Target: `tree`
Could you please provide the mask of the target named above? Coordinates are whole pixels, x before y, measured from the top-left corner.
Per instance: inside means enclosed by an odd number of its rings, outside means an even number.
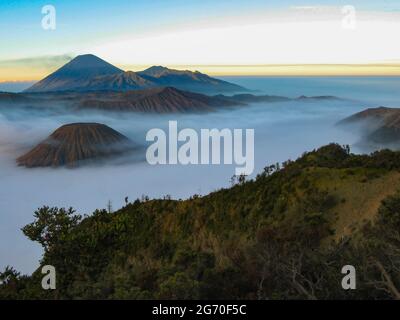
[[[112,207],[112,203],[110,199],[107,204],[107,211],[108,213],[112,213],[113,211]]]
[[[199,282],[193,279],[183,272],[178,272],[170,277],[160,284],[159,298],[164,299],[199,299]]]
[[[245,183],[246,181],[246,177],[248,176],[244,174],[240,174],[237,178],[239,184],[241,184],[241,185]]]
[[[65,208],[61,208],[44,206],[44,207],[38,209],[34,214],[35,220],[31,223],[22,228],[23,233],[31,240],[41,243],[46,252],[55,244],[61,240],[71,231],[71,229],[78,225],[82,218],[80,215],[75,215],[75,211],[72,207],[67,210]]]
[[[9,284],[14,281],[17,281],[20,277],[21,276],[19,272],[16,271],[13,267],[7,266],[3,272],[0,272],[0,285],[5,285]]]

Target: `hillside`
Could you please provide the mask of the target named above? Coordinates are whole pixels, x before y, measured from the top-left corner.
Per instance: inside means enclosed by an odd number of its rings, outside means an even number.
[[[133,144],[129,139],[118,132],[103,124],[93,123],[75,123],[62,126],[56,130],[45,140],[39,144],[30,151],[17,159],[18,165],[29,167],[56,167],[63,166],[74,167],[80,165],[83,161],[100,159],[106,157],[115,156],[133,149]]]
[[[400,109],[396,108],[390,108],[381,107],[377,108],[370,108],[355,114],[339,122],[339,125],[350,127],[357,127],[361,130],[362,136],[361,143],[375,145],[385,147],[385,146],[398,148],[400,144]]]
[[[85,84],[85,86],[79,89],[83,90],[87,89],[91,91],[124,91],[141,89],[154,87],[157,85],[141,77],[137,73],[130,71],[120,73],[111,75],[99,76],[93,78]]]
[[[181,90],[197,92],[207,94],[226,92],[230,93],[248,91],[247,89],[232,83],[211,77],[198,71],[194,72],[186,70],[177,70],[159,66],[154,66],[137,73],[142,77],[160,86],[168,86],[175,87]]]
[[[0,297],[36,298],[143,299],[153,298],[172,299],[386,299],[399,298],[400,277],[395,268],[399,266],[400,195],[396,192],[400,186],[400,153],[388,151],[377,152],[369,156],[350,154],[347,149],[333,144],[306,154],[297,160],[267,167],[255,180],[245,182],[241,179],[229,189],[222,189],[203,197],[195,196],[187,200],[153,200],[143,197],[113,213],[98,209],[89,217],[78,216],[71,210],[44,207],[35,212],[35,221],[23,228],[24,235],[44,246],[44,256],[41,264],[53,264],[58,271],[57,290],[50,292],[39,289],[40,269],[29,277],[23,277],[12,269],[7,269],[3,276],[8,275],[8,281],[0,287]],[[357,290],[344,291],[340,286],[342,266],[348,264],[357,266]],[[383,274],[391,280],[390,285],[381,278]]]
[[[341,124],[349,124],[364,120],[381,121],[395,117],[399,115],[399,111],[400,109],[381,107],[383,106],[376,108],[369,108],[367,109],[350,116],[350,117],[346,118],[339,122]]]
[[[78,105],[78,109],[98,109],[110,111],[125,111],[144,112],[167,113],[202,112],[212,111],[219,107],[238,106],[242,105],[241,103],[220,98],[207,96],[201,94],[183,91],[170,87],[162,87],[143,90],[138,90],[112,94],[108,95],[101,95],[97,98],[93,97],[81,100]]]
[[[111,111],[153,112],[158,113],[174,113],[197,112],[209,112],[221,107],[240,106],[244,106],[254,103],[268,103],[298,100],[280,96],[244,94],[240,94],[229,96],[220,94],[212,96],[205,95],[188,91],[184,91],[171,87],[159,87],[140,90],[134,90],[126,92],[111,92],[87,93],[79,98],[78,109],[97,109]],[[337,100],[340,98],[332,97],[302,97],[301,101],[320,101],[320,99],[329,100]]]
[[[120,112],[118,111],[156,113],[168,113],[211,112],[223,107],[242,106],[259,103],[267,103],[291,101],[314,102],[339,100],[340,98],[329,96],[324,96],[291,98],[271,95],[256,95],[247,93],[231,95],[220,94],[216,95],[210,95],[189,91],[182,90],[175,87],[162,85],[146,79],[137,73],[128,71],[109,75],[90,77],[73,90],[41,92],[30,91],[19,94],[0,93],[0,106],[2,101],[8,102],[7,106],[14,104],[20,106],[34,106],[39,110],[45,107],[51,110],[58,106],[57,112],[74,112],[78,110],[98,110]],[[160,73],[156,73],[156,69],[150,69],[149,74],[162,78],[164,74],[170,74],[167,68],[160,67]],[[187,72],[176,71],[179,76],[187,77]]]

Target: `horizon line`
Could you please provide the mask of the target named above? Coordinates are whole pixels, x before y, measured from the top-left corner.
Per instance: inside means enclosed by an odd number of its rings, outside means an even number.
[[[205,65],[187,64],[183,65],[173,64],[165,64],[165,66],[171,69],[198,71],[213,76],[289,76],[387,76],[400,76],[400,63],[395,60],[386,62],[360,63],[298,63],[267,64],[247,65],[242,64],[234,65],[227,65],[209,64]],[[39,71],[28,67],[21,66],[7,71],[8,74],[12,73],[12,75],[0,77],[0,83],[13,83],[39,81],[55,71],[60,67],[43,69]],[[125,71],[132,71],[137,72],[154,65],[150,64],[117,64],[115,65]],[[34,77],[24,77],[31,72]]]

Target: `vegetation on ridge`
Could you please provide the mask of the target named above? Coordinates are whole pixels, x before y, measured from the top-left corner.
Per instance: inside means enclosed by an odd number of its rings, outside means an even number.
[[[256,179],[247,182],[242,179],[230,188],[217,191],[203,197],[195,196],[187,200],[150,200],[146,198],[128,204],[116,212],[97,210],[90,216],[79,216],[72,210],[44,207],[36,210],[34,222],[22,228],[25,235],[43,246],[44,252],[40,265],[54,265],[57,272],[57,290],[42,290],[40,268],[30,276],[23,276],[10,267],[0,274],[0,298],[31,299],[35,298],[54,299],[315,299],[387,299],[400,298],[400,195],[396,192],[400,184],[400,153],[385,150],[369,155],[352,155],[347,147],[331,144],[304,155],[296,161],[267,167]],[[357,271],[357,290],[344,291],[341,286],[341,270],[344,265],[354,265]],[[363,215],[363,206],[366,201],[370,208],[375,203],[377,210],[373,214]],[[379,189],[385,185],[385,193]]]

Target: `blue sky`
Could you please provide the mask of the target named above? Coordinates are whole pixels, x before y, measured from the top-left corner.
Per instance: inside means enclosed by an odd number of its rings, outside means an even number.
[[[81,0],[46,1],[36,0],[0,0],[0,36],[4,47],[0,52],[0,59],[10,59],[14,57],[27,57],[36,53],[59,51],[81,44],[106,39],[115,35],[129,32],[138,33],[151,29],[159,28],[168,25],[205,20],[215,17],[224,17],[232,15],[288,8],[294,6],[333,5],[342,5],[351,4],[362,10],[390,11],[395,10],[400,10],[400,1],[396,0],[373,1],[369,0],[326,1],[319,1],[281,0],[277,1],[259,0],[153,0],[119,0],[113,1],[99,0],[95,1]],[[57,10],[57,32],[44,32],[41,28],[41,8],[47,4],[53,4]]]
[[[196,29],[195,25],[201,25],[203,29],[217,21],[238,17],[266,14],[276,11],[284,12],[294,7],[354,5],[359,11],[384,12],[400,12],[400,0],[373,1],[369,0],[325,1],[316,1],[282,0],[278,1],[258,0],[185,0],[130,0],[109,1],[101,0],[94,1],[80,0],[47,1],[31,0],[0,0],[0,36],[1,40],[0,61],[6,61],[39,57],[48,57],[79,54],[92,49],[102,53],[106,52],[107,58],[114,58],[113,54],[107,55],[106,44],[121,38],[131,37],[136,39],[146,37],[151,33],[156,34],[166,33],[169,29],[178,28],[192,30]],[[53,31],[44,31],[41,27],[41,8],[48,4],[54,5],[57,11],[57,29]],[[115,54],[115,63],[128,64],[127,60]],[[129,62],[135,64],[158,63],[142,59]],[[188,62],[202,65],[203,61],[189,61]],[[166,59],[164,63],[176,63],[171,59]],[[204,62],[212,62],[212,58]],[[221,63],[217,59],[214,63]]]

